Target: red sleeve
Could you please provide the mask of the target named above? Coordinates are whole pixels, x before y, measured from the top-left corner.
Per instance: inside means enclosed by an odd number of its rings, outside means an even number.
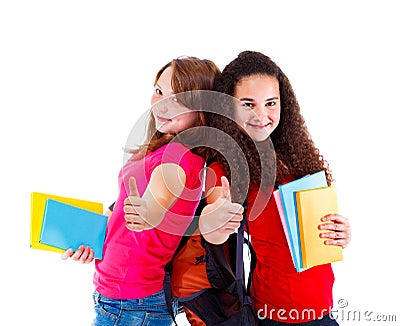
[[[206,176],[205,189],[206,193],[212,188],[219,186],[221,186],[221,177],[225,175],[222,164],[218,162],[212,162],[207,168],[206,172]]]

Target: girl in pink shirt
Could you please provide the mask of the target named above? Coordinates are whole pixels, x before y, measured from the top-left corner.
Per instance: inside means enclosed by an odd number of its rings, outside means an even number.
[[[196,129],[192,129],[189,133],[181,133],[195,127],[204,126],[204,112],[192,110],[183,105],[180,97],[175,94],[196,90],[212,90],[215,78],[219,73],[219,69],[212,61],[189,57],[173,59],[159,71],[155,80],[155,90],[151,101],[152,107],[146,143],[132,152],[132,156],[119,172],[119,195],[109,219],[104,247],[102,260],[96,260],[96,270],[94,276],[95,293],[94,298],[96,315],[93,325],[171,325],[172,319],[166,305],[163,289],[164,267],[171,259],[183,234],[190,223],[201,196],[203,182],[201,178],[204,162],[202,147],[190,149],[187,145],[191,137],[196,136]],[[65,252],[62,257],[89,263],[93,260],[93,249],[81,246],[75,253],[70,249]]]

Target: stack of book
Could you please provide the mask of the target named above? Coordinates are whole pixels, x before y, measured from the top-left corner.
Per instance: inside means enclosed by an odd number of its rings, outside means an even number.
[[[338,205],[336,189],[334,186],[327,187],[325,171],[321,171],[282,185],[274,192],[274,196],[291,253],[296,270],[300,272],[311,267],[342,260],[343,258],[342,247],[333,245],[327,245],[324,243],[326,239],[320,237],[322,230],[318,230],[318,226],[323,223],[321,218],[330,214],[338,214]]]
[[[71,247],[74,251],[81,245],[92,247],[96,259],[101,259],[102,255],[106,229],[108,218],[102,214],[104,206],[100,203],[72,198],[58,196],[36,192],[31,193],[31,214],[30,237],[30,244],[31,248],[49,251],[63,252]]]

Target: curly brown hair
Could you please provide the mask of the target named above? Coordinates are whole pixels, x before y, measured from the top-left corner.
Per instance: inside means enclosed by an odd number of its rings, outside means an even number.
[[[275,187],[292,178],[296,179],[318,171],[324,170],[326,175],[327,183],[331,185],[332,177],[328,163],[323,157],[315,146],[308,131],[297,100],[289,80],[276,63],[267,56],[259,52],[251,51],[244,51],[224,68],[216,83],[216,91],[234,96],[236,84],[245,77],[256,75],[265,75],[275,77],[279,83],[281,110],[280,121],[277,127],[270,136],[276,154],[276,172]],[[234,138],[244,152],[249,166],[251,181],[260,185],[260,179],[264,172],[262,167],[263,155],[271,155],[268,151],[264,154],[260,150],[263,145],[252,142],[236,124],[227,123],[226,119],[217,119],[215,117],[206,123],[217,128],[222,129]],[[226,158],[223,163],[225,171],[231,179],[230,172],[236,169],[240,172],[241,166],[234,166],[227,167]],[[225,112],[232,120],[234,113],[232,109],[230,112]]]

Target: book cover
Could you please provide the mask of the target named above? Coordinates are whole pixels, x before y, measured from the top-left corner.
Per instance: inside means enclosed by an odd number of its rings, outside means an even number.
[[[80,245],[89,246],[94,250],[94,255],[96,259],[102,259],[103,247],[108,217],[106,216],[83,209],[57,201],[51,199],[47,199],[45,209],[40,239],[40,243],[59,248],[64,250],[71,248],[75,251]]]
[[[338,203],[336,190],[335,186],[327,187],[302,191],[296,192],[297,211],[298,215],[303,267],[311,267],[336,261],[343,260],[342,247],[324,244],[325,239],[320,237],[321,230],[317,227],[322,223],[321,218],[327,214],[338,214]]]
[[[47,199],[52,199],[84,209],[97,213],[102,214],[103,210],[103,204],[97,202],[82,200],[74,198],[65,197],[49,194],[37,192],[33,192],[31,195],[31,213],[30,236],[30,245],[32,249],[46,250],[48,251],[63,252],[64,250],[55,247],[40,243],[40,237],[46,202]]]
[[[293,262],[294,264],[294,256],[292,248],[290,241],[288,229],[285,218],[280,195],[279,189],[273,192],[273,194],[280,218],[283,228],[288,245]]]
[[[279,186],[278,188],[280,193],[284,215],[286,220],[291,248],[293,252],[294,262],[296,270],[300,272],[300,271],[304,270],[302,266],[301,247],[300,241],[298,221],[296,209],[296,192],[298,191],[316,188],[326,187],[327,183],[325,173],[323,170]]]

